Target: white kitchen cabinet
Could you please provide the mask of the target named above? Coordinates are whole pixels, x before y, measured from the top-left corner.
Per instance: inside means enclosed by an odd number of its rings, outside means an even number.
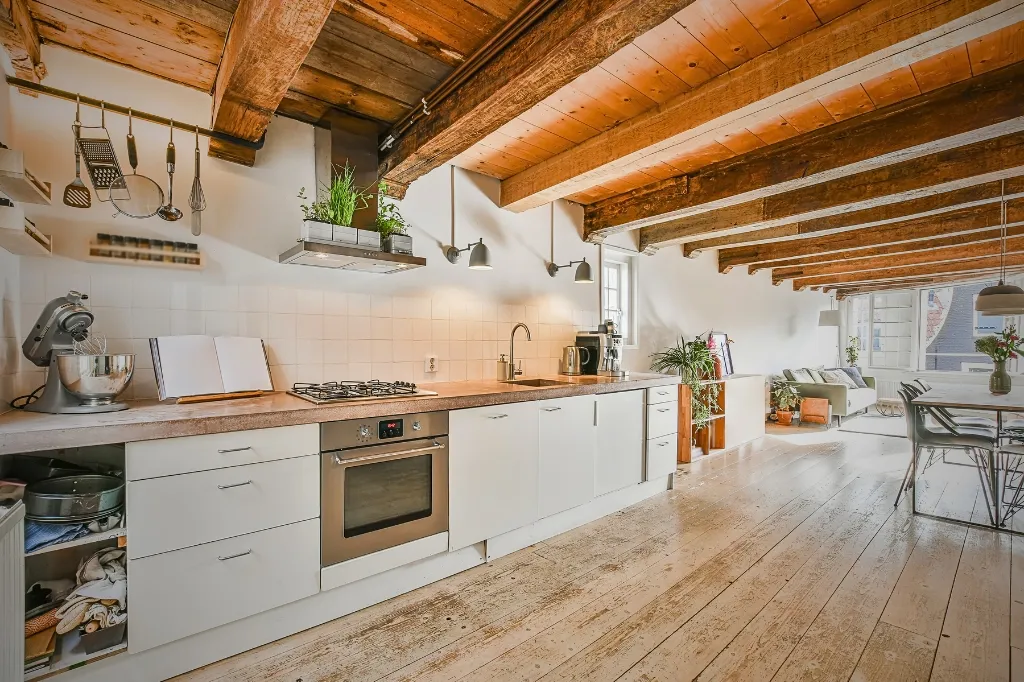
[[[538,422],[536,401],[451,411],[449,417],[449,547],[453,551],[530,524],[538,518]]]
[[[543,518],[589,502],[594,497],[595,481],[595,453],[596,445],[595,396],[578,396],[538,402],[539,433],[539,516]]]
[[[677,434],[674,433],[647,441],[645,473],[645,480],[649,481],[664,477],[675,472],[677,464],[676,460],[677,444]]]
[[[599,496],[635,484],[642,483],[645,434],[644,411],[645,395],[643,390],[627,391],[598,395],[596,401],[596,421],[595,494]]]

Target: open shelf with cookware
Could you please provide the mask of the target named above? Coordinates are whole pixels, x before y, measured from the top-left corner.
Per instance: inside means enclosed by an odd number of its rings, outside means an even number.
[[[25,680],[45,679],[62,671],[122,652],[127,649],[127,529],[125,519],[125,449],[122,444],[45,451],[0,457],[0,500],[20,499],[24,506],[24,590]]]

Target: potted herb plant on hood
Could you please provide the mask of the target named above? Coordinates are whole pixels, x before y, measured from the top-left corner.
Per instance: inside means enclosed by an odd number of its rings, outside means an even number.
[[[989,387],[991,393],[998,395],[1009,393],[1011,389],[1011,378],[1006,369],[1006,363],[1008,359],[1016,359],[1021,349],[1022,341],[1014,324],[1007,324],[1000,333],[979,338],[975,342],[976,351],[983,353],[993,360],[994,370],[990,376]]]
[[[380,250],[380,234],[373,230],[365,230],[352,227],[352,223],[355,212],[368,206],[372,196],[355,186],[354,169],[347,164],[343,167],[334,166],[332,170],[332,180],[330,185],[321,184],[316,197],[308,204],[300,205],[303,215],[302,238],[305,240],[330,242],[373,250]],[[298,194],[298,198],[309,201],[303,186]]]
[[[715,377],[715,361],[707,342],[699,336],[690,341],[680,338],[676,345],[664,351],[652,354],[652,371],[678,374],[684,384],[690,388],[691,418],[694,434],[707,427],[713,416],[719,392],[719,383],[705,383]]]
[[[401,214],[397,205],[388,195],[388,187],[385,181],[381,180],[378,185],[378,192],[377,196],[378,208],[375,225],[381,239],[382,247],[385,252],[412,255],[412,238],[408,233],[408,224]]]

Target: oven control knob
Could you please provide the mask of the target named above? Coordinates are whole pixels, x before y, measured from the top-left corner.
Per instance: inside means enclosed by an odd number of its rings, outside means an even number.
[[[359,436],[363,438],[369,438],[370,434],[370,429],[368,425],[361,425],[359,428]]]
[[[414,421],[412,425],[413,431],[417,431],[421,430],[422,426],[420,421]]]

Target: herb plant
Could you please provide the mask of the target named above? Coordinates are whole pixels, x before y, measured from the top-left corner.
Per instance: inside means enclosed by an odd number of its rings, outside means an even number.
[[[378,185],[378,192],[377,196],[378,208],[375,226],[383,240],[394,234],[402,235],[407,234],[408,224],[402,216],[398,207],[387,195],[388,186],[385,181],[381,180]]]
[[[370,196],[354,185],[354,169],[347,164],[343,167],[333,166],[333,178],[330,185],[322,184],[317,198],[309,204],[302,204],[300,207],[303,213],[304,220],[322,222],[340,226],[351,226],[355,211],[365,208],[369,205]],[[303,186],[298,194],[298,198],[308,200]]]

